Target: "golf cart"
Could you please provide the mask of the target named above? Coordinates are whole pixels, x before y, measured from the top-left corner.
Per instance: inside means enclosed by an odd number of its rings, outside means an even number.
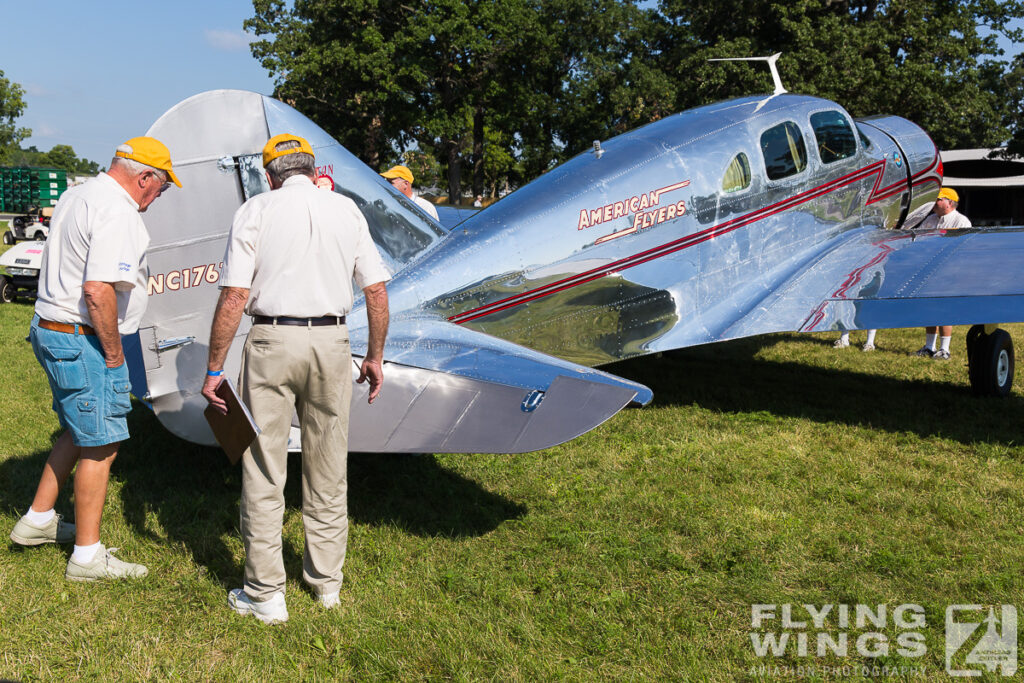
[[[12,245],[17,241],[26,240],[42,241],[47,238],[49,231],[49,224],[53,211],[53,207],[38,208],[30,207],[28,212],[23,215],[16,216],[10,220],[8,229],[3,235],[3,244]]]
[[[20,290],[33,296],[37,289],[44,243],[40,241],[19,243],[0,255],[0,303],[8,303],[14,301]]]

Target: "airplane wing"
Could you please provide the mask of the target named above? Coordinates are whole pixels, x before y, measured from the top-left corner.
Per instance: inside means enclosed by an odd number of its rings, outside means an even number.
[[[350,450],[365,452],[484,452],[517,453],[538,450],[560,444],[595,428],[628,404],[647,404],[653,395],[647,387],[603,372],[536,352],[500,339],[428,317],[412,317],[391,322],[385,353],[385,383],[380,396],[371,406],[366,403],[367,385],[356,385],[352,403]],[[355,354],[366,346],[366,328],[353,321],[349,329]]]
[[[1024,260],[1024,228],[989,228],[926,232],[872,230],[850,231],[789,277],[726,331],[724,339],[782,330],[813,332],[817,331],[975,324],[1024,321],[1024,278],[1020,278],[1020,265]]]

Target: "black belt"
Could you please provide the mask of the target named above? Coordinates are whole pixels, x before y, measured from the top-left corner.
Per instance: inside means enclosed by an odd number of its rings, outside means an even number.
[[[298,326],[316,326],[339,325],[345,324],[345,316],[325,316],[309,318],[302,318],[283,316],[274,317],[270,316],[253,315],[253,324],[271,324]]]

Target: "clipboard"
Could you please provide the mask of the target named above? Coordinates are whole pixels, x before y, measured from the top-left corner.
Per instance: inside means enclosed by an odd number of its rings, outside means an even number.
[[[230,379],[225,378],[216,389],[216,394],[227,403],[228,413],[224,416],[210,404],[204,411],[204,415],[214,434],[217,441],[225,452],[231,464],[236,464],[261,431],[254,421],[250,412],[238,395]]]

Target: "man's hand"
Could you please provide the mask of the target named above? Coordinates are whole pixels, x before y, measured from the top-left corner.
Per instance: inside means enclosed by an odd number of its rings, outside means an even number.
[[[123,353],[121,350],[116,357],[105,356],[105,361],[107,369],[113,369],[119,367],[124,364],[125,360]]]
[[[210,376],[208,375],[205,380],[203,388],[201,393],[214,408],[223,415],[227,415],[228,411],[226,402],[214,393],[223,380],[223,376]]]
[[[376,360],[364,359],[360,369],[360,374],[356,381],[360,384],[369,379],[369,390],[368,403],[372,404],[380,393],[383,382],[383,373],[381,361]]]

